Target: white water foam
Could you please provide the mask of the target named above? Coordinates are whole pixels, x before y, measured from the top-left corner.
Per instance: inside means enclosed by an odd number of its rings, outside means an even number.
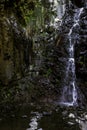
[[[83,8],[79,9],[77,9],[75,14],[74,17],[74,23],[73,25],[70,29],[70,30],[68,34],[69,42],[69,49],[68,47],[69,52],[69,56],[67,61],[66,74],[64,81],[66,82],[64,87],[63,89],[63,93],[62,95],[60,104],[63,105],[67,106],[71,106],[78,105],[77,99],[78,93],[77,95],[76,82],[75,67],[74,51],[74,45],[72,41],[72,36],[73,30],[76,26],[80,26],[79,25],[80,16],[83,10]]]

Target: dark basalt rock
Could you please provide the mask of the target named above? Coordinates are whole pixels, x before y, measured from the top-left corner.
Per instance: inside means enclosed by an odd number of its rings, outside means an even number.
[[[75,56],[77,60],[76,61],[76,67],[77,79],[79,77],[80,79],[80,76],[82,80],[83,79],[86,83],[87,79],[86,76],[87,78],[87,30],[86,32],[87,24],[87,12],[85,8],[81,16],[80,20],[80,24],[79,39],[80,39],[78,44],[75,45],[75,50],[76,48],[75,52]]]
[[[74,57],[75,55],[76,72],[77,82],[78,86],[81,90],[84,95],[85,95],[85,96],[87,100],[87,92],[85,91],[87,87],[87,11],[86,7],[87,1],[83,0],[71,0],[72,2],[72,3],[68,9],[66,9],[66,10],[63,21],[62,20],[62,24],[59,30],[59,33],[56,41],[57,51],[55,51],[55,52],[57,56],[57,60],[56,59],[58,66],[62,66],[58,68],[63,68],[59,70],[57,72],[59,75],[60,70],[61,72],[60,78],[62,82],[64,77],[64,71],[61,71],[63,69],[63,70],[65,69],[64,66],[66,65],[64,60],[58,60],[59,59],[66,59],[66,58],[68,54],[67,48],[68,46],[69,41],[68,39],[68,35],[69,31],[71,28],[74,22],[74,16],[76,9],[83,7],[83,10],[79,20],[79,26],[74,28],[72,34],[72,39],[73,43],[75,46],[75,50]],[[61,39],[60,41],[60,37],[62,37]],[[57,70],[56,67],[55,70]],[[73,8],[74,7],[76,8]]]
[[[85,6],[85,2],[87,1],[83,0],[78,0],[80,1],[76,0],[71,0],[73,4],[80,8],[81,7]]]
[[[4,12],[4,9],[3,12],[0,12],[0,37],[1,37],[0,42],[0,80],[2,83],[3,84],[8,85],[9,83],[22,77],[25,75],[25,69],[28,69],[29,65],[30,65],[32,52],[32,41],[28,36],[28,39],[26,35],[24,30],[13,14],[13,16],[9,14],[8,18],[7,16]],[[1,16],[3,13],[4,17],[2,16]]]

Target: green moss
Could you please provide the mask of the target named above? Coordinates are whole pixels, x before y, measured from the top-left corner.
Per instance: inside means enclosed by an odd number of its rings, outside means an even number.
[[[47,78],[51,75],[52,71],[50,67],[46,72],[45,77],[47,77]]]

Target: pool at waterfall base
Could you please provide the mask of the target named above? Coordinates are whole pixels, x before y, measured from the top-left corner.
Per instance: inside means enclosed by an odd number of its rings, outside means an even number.
[[[0,118],[0,130],[87,130],[87,111],[84,109],[79,108],[65,107],[58,107],[51,111],[52,110],[46,110],[48,111],[41,109],[42,110],[34,108],[27,107],[22,109],[21,108],[20,112],[13,114],[9,116],[3,117],[5,118]]]

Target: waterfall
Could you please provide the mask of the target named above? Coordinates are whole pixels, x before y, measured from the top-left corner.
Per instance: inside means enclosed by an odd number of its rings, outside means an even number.
[[[76,9],[76,12],[74,16],[74,23],[70,29],[68,35],[69,43],[68,52],[69,54],[67,59],[66,57],[66,68],[64,81],[65,85],[63,88],[63,90],[60,103],[61,105],[70,106],[74,106],[76,105],[77,107],[78,103],[77,98],[78,96],[76,82],[75,67],[74,51],[74,44],[72,38],[73,29],[74,31],[76,27],[77,29],[79,26],[79,22],[80,16],[83,10],[83,8],[79,8],[81,9]]]
[[[52,11],[55,12],[56,16],[52,16],[52,18],[50,22],[50,25],[55,27],[53,28],[57,28],[56,29],[60,26],[62,19],[63,16],[65,11],[65,0],[58,0],[60,1],[56,0],[49,0],[49,1],[51,5]]]

